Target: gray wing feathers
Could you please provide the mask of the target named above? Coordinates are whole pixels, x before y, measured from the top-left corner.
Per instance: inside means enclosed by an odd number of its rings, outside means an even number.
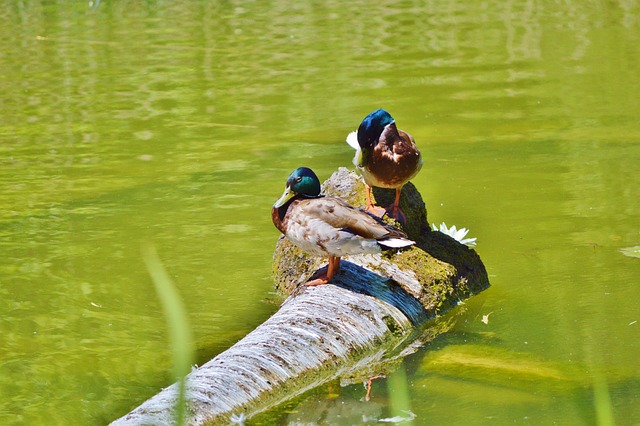
[[[364,238],[380,240],[387,238],[406,238],[406,236],[402,231],[384,226],[369,214],[348,204],[339,198],[333,197],[325,197],[320,199],[308,200],[313,202],[303,204],[304,213],[310,217],[316,217],[324,221],[335,228],[341,229],[345,229]]]

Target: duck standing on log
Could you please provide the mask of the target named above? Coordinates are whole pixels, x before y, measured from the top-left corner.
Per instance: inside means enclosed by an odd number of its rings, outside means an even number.
[[[394,218],[404,224],[405,220],[404,214],[399,207],[400,194],[403,186],[419,172],[423,164],[422,156],[412,136],[396,127],[395,120],[385,109],[377,109],[364,118],[356,132],[351,132],[347,138],[347,143],[354,148],[356,152],[353,162],[363,178],[367,187],[367,210],[381,217],[387,212]],[[386,209],[374,207],[371,198],[371,186],[396,189],[395,202]]]
[[[329,257],[329,263],[326,271],[305,285],[311,286],[325,284],[340,270],[340,257],[348,255],[367,253],[378,253],[383,250],[410,246],[415,243],[407,238],[404,232],[396,228],[383,224],[367,212],[352,206],[338,197],[320,195],[320,183],[315,173],[309,168],[301,167],[292,172],[288,178],[284,192],[272,207],[272,219],[275,226],[291,241],[303,251],[312,255]]]

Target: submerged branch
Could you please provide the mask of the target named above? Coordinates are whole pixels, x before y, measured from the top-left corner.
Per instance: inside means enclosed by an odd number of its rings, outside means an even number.
[[[326,260],[307,257],[285,239],[279,239],[274,256],[274,271],[278,289],[289,296],[278,312],[236,344],[187,376],[188,403],[186,408],[188,424],[227,423],[232,415],[242,413],[250,417],[335,378],[341,378],[346,382],[376,375],[385,363],[394,362],[412,351],[415,345],[416,330],[424,327],[428,320],[452,307],[459,301],[489,287],[486,271],[476,253],[447,236],[429,229],[424,204],[418,192],[409,183],[403,191],[401,206],[407,217],[406,229],[409,237],[417,242],[416,246],[398,253],[352,256],[341,262],[341,272],[329,284],[312,287],[301,286]],[[173,384],[125,416],[115,421],[113,425],[171,424],[177,397],[177,385]],[[324,184],[324,192],[344,197],[353,204],[362,204],[363,185],[355,175],[342,168]],[[442,324],[442,329],[427,330],[423,336],[433,337],[448,327]],[[379,200],[388,195],[383,192],[374,193]]]

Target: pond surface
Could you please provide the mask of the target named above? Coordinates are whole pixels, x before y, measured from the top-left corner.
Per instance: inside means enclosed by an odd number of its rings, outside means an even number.
[[[413,182],[426,200],[430,222],[468,227],[490,275],[492,287],[456,309],[457,326],[414,354],[388,379],[376,381],[368,404],[361,385],[318,390],[262,417],[263,424],[315,420],[322,424],[359,424],[390,417],[403,407],[415,415],[413,424],[634,424],[640,416],[640,259],[623,255],[620,249],[640,245],[640,8],[635,1],[423,1],[289,3],[283,2],[91,1],[71,3],[59,1],[2,2],[0,10],[0,424],[104,424],[119,417],[173,381],[165,319],[140,253],[141,243],[152,242],[181,293],[192,324],[199,365],[233,344],[277,310],[270,262],[278,232],[271,223],[270,209],[291,170],[305,164],[325,179],[339,166],[351,167],[352,150],[343,141],[367,113],[381,106],[392,112],[399,126],[414,135],[425,157],[425,167]]]

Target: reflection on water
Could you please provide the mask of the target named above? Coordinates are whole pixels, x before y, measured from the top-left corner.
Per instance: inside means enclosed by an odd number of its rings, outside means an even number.
[[[385,106],[416,139],[425,155],[426,166],[414,182],[426,200],[430,222],[469,227],[489,271],[493,288],[467,303],[468,311],[453,332],[440,337],[405,362],[411,409],[417,424],[501,423],[529,420],[539,423],[626,423],[638,416],[638,261],[617,251],[640,244],[639,121],[640,9],[634,1],[593,2],[386,2],[379,4],[328,2],[322,4],[185,2],[7,2],[0,5],[0,110],[0,311],[0,423],[107,423],[172,382],[165,323],[140,257],[140,243],[151,240],[183,296],[194,330],[200,363],[228,347],[272,313],[271,253],[277,237],[268,213],[289,171],[300,165],[311,167],[324,179],[338,166],[350,166],[352,152],[343,140],[374,107]],[[322,413],[325,406],[350,407],[330,419],[357,419],[362,388],[350,386],[304,402],[304,413]],[[390,398],[382,391],[362,413],[380,418],[392,416]],[[572,379],[531,380],[531,365],[538,371],[558,371]],[[275,410],[268,418],[285,423],[286,414]]]

